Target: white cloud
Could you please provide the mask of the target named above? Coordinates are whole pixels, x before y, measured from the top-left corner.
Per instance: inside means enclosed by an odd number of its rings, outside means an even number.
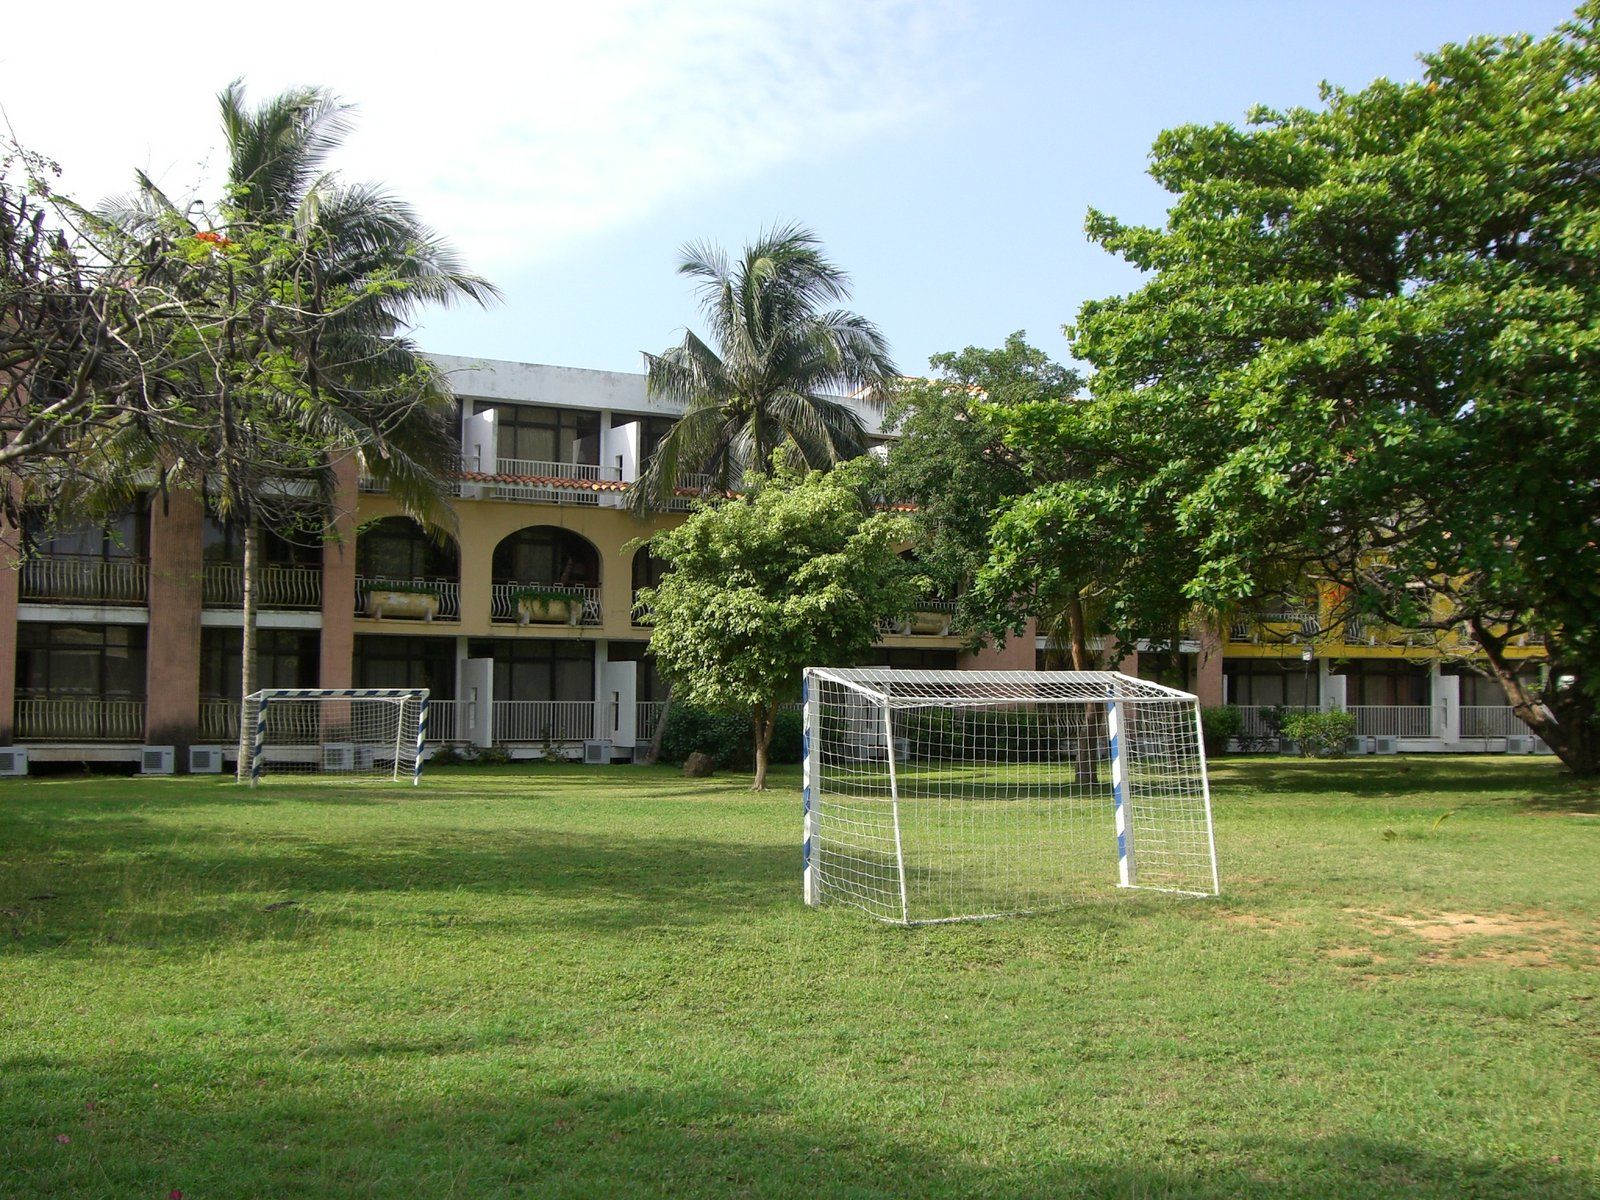
[[[628,0],[491,8],[474,4],[344,5],[325,0],[319,7],[295,6],[289,19],[231,23],[171,5],[118,6],[79,25],[67,42],[46,5],[8,16],[7,48],[0,49],[0,101],[25,144],[62,160],[73,194],[90,198],[126,189],[132,168],[145,167],[175,193],[215,181],[201,157],[220,163],[213,96],[231,77],[243,76],[257,97],[300,82],[326,85],[359,106],[357,129],[337,164],[349,177],[381,179],[447,232],[477,267],[498,273],[557,255],[569,246],[644,217],[663,204],[751,178],[782,164],[825,163],[827,150],[895,127],[947,100],[950,83],[935,66],[936,52],[962,23],[961,0],[946,3],[761,0],[667,4]]]

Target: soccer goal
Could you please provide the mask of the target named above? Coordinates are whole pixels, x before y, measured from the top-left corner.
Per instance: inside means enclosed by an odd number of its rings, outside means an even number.
[[[1200,895],[1218,892],[1210,797],[1196,696],[1114,672],[943,671],[811,668],[805,676],[804,883],[806,903],[853,905],[883,920],[906,924],[982,918],[1062,906],[1111,884]]]
[[[249,737],[249,777],[252,788],[266,777],[285,774],[333,774],[341,777],[420,782],[429,693],[426,689],[263,689],[246,697],[241,721]]]

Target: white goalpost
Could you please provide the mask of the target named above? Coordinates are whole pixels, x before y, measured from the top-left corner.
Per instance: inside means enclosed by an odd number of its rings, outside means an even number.
[[[246,696],[242,716],[244,728],[250,732],[249,777],[252,788],[265,777],[284,774],[333,774],[341,777],[420,782],[429,697],[428,689],[367,689],[265,689]]]
[[[882,920],[904,924],[977,919],[1063,906],[1111,884],[1205,896],[1218,893],[1213,826],[1198,701],[1189,693],[1113,672],[945,671],[810,668],[805,674],[804,813],[804,891],[807,904],[850,904]]]

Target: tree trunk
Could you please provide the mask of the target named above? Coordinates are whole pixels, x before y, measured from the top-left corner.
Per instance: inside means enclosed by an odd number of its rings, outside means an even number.
[[[653,732],[645,760],[645,765],[656,765],[659,760],[662,746],[673,702],[673,690],[669,684],[668,692],[663,708]]]
[[[258,565],[260,533],[258,518],[253,514],[246,521],[241,578],[242,589],[241,688],[239,750],[236,779],[242,783],[249,782],[251,775],[250,752],[253,740],[253,725],[247,719],[245,699],[256,691],[256,662],[257,608],[256,581]]]
[[[777,703],[764,706],[756,706],[753,711],[752,721],[754,737],[755,761],[755,773],[751,791],[766,791],[770,743],[773,735],[778,708]]]
[[[1483,647],[1492,675],[1503,688],[1516,716],[1535,734],[1540,737],[1575,776],[1586,778],[1600,777],[1600,716],[1587,696],[1574,687],[1570,697],[1563,697],[1559,712],[1552,711],[1553,707],[1530,693],[1516,672],[1516,665],[1504,655],[1505,640],[1495,637],[1486,627],[1474,620],[1470,624],[1476,641]],[[1548,647],[1551,674],[1560,674],[1553,645]]]
[[[1087,645],[1086,622],[1081,592],[1074,592],[1067,604],[1067,611],[1070,653],[1073,671],[1093,670]]]

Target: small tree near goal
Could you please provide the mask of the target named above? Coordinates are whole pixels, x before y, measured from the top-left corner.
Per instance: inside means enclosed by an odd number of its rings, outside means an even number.
[[[907,924],[982,918],[1062,906],[1110,884],[1207,896],[1218,892],[1210,797],[1196,696],[1113,672],[996,672],[810,668],[805,676],[804,883],[807,904],[850,904],[886,921]]]
[[[269,776],[289,774],[320,774],[418,784],[422,767],[429,694],[427,689],[262,689],[246,697],[241,721],[249,736],[249,777],[252,788]]]

